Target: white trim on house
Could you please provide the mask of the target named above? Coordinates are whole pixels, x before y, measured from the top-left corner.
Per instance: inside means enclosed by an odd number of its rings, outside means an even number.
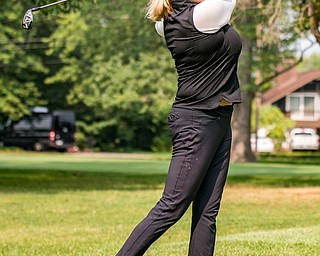
[[[297,93],[292,93],[288,95],[285,97],[286,103],[286,112],[290,113],[290,118],[295,121],[315,121],[320,119],[320,94],[316,92],[295,92]],[[306,104],[307,98],[312,99],[313,99],[313,110],[306,110]],[[293,100],[295,100],[298,106],[293,106]]]

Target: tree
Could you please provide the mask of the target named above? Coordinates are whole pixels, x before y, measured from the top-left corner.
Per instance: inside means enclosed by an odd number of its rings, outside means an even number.
[[[49,44],[50,48],[49,53],[58,55],[60,59],[64,64],[58,73],[46,80],[49,84],[60,83],[68,83],[73,84],[68,97],[69,103],[74,104],[83,122],[83,132],[96,134],[97,143],[101,148],[121,146],[134,147],[142,143],[137,143],[139,130],[156,141],[158,130],[162,130],[153,123],[149,124],[150,117],[156,113],[145,111],[142,119],[131,111],[143,108],[144,90],[137,91],[141,83],[145,83],[144,88],[150,87],[150,79],[146,75],[151,75],[156,63],[142,66],[141,61],[149,62],[156,59],[163,60],[162,65],[155,68],[163,70],[161,78],[168,76],[168,81],[162,80],[151,82],[160,86],[165,86],[170,82],[170,87],[164,99],[172,99],[175,89],[173,66],[168,54],[164,55],[159,49],[165,49],[163,41],[154,34],[153,24],[147,22],[144,18],[145,1],[136,1],[134,5],[125,4],[121,1],[98,2],[94,7],[84,3],[80,13],[76,13],[63,16],[59,21],[60,29],[50,37]],[[290,56],[290,51],[287,51],[286,44],[292,40],[293,36],[287,38],[283,37],[285,30],[289,31],[289,27],[283,26],[284,21],[279,18],[285,9],[277,5],[276,12],[274,6],[280,1],[272,0],[266,1],[261,8],[255,3],[243,0],[235,19],[235,24],[241,33],[243,41],[243,52],[240,64],[239,74],[243,89],[242,93],[243,103],[235,108],[234,129],[233,160],[238,161],[254,160],[250,145],[250,117],[252,102],[257,91],[265,89],[270,83],[258,84],[255,75],[259,69],[264,71],[261,75],[262,81],[267,77],[273,74],[276,66],[279,61]],[[166,120],[164,110],[158,120]],[[160,90],[153,90],[154,95],[163,94]],[[261,34],[257,33],[257,26],[262,27]],[[102,146],[102,141],[108,142],[108,146]],[[168,101],[166,106],[169,111],[170,104]],[[148,141],[144,141],[142,145],[148,145]],[[164,127],[165,123],[156,121]],[[132,100],[126,101],[132,94]],[[128,86],[127,80],[133,84]],[[139,122],[133,120],[134,115]],[[143,67],[146,72],[138,68]],[[137,82],[140,78],[144,82]],[[259,46],[258,39],[262,42]]]
[[[235,107],[233,122],[234,136],[232,150],[232,162],[243,162],[254,161],[255,157],[251,149],[250,137],[251,133],[251,121],[252,103],[256,96],[269,88],[272,84],[272,80],[276,75],[276,66],[283,60],[291,58],[292,60],[294,55],[292,50],[288,47],[297,37],[292,27],[287,19],[290,16],[286,13],[288,9],[287,2],[279,0],[274,0],[264,1],[260,0],[254,1],[243,0],[238,2],[238,8],[235,14],[234,24],[241,35],[243,46],[242,54],[240,58],[239,73],[240,82],[242,86],[242,104]]]
[[[304,62],[300,63],[298,67],[298,71],[301,72],[305,72],[313,70],[319,70],[320,68],[320,55],[315,53],[305,58]]]
[[[137,148],[145,150],[154,149],[169,149],[169,135],[163,143],[159,138],[165,137],[166,129],[166,116],[169,111],[176,87],[176,77],[173,63],[162,39],[156,35],[153,24],[145,21],[144,14],[145,1],[135,1],[135,5],[129,5],[124,1],[109,1],[107,2],[97,2],[94,6],[84,3],[81,12],[63,15],[59,21],[59,29],[48,39],[49,47],[48,54],[57,55],[63,64],[58,72],[46,80],[47,84],[68,83],[73,85],[68,95],[68,102],[75,107],[80,120],[79,127],[81,132],[95,137],[96,146],[103,150],[108,150],[124,148]]]
[[[77,10],[81,7],[82,2],[77,0],[70,0],[65,4],[45,9],[34,14],[34,25],[32,30],[28,32],[22,29],[21,24],[24,13],[33,6],[37,6],[46,4],[50,2],[49,0],[45,1],[24,1],[16,1],[12,2],[8,1],[1,3],[0,10],[1,29],[0,32],[0,93],[0,123],[9,118],[14,120],[19,118],[24,115],[29,113],[29,108],[36,105],[41,105],[48,104],[48,98],[52,99],[48,93],[48,87],[44,87],[44,78],[53,71],[56,59],[48,59],[44,50],[48,47],[43,39],[48,36],[55,28],[55,21],[59,14],[72,11]]]
[[[300,0],[296,1],[292,1],[293,7],[297,12],[296,19],[297,26],[301,32],[309,31],[313,34],[316,39],[316,40],[320,45],[320,2],[317,0]]]
[[[44,50],[34,55],[29,50],[28,54],[46,68],[42,70],[34,70],[34,78],[22,78],[32,82],[36,92],[30,94],[30,99],[41,92],[51,106],[68,106],[74,108],[78,115],[80,132],[94,135],[98,146],[103,149],[111,149],[116,147],[148,149],[157,148],[166,129],[166,115],[169,110],[176,88],[176,76],[173,63],[162,39],[155,34],[153,24],[144,18],[145,0],[136,0],[131,4],[124,0],[96,1],[82,1],[70,0],[67,5],[63,4],[56,8],[48,9],[35,17],[34,29],[27,34],[29,39],[41,38],[40,43],[47,47],[48,56],[43,55]],[[234,128],[233,161],[249,161],[254,160],[250,145],[250,117],[252,102],[257,94],[262,92],[271,86],[272,78],[276,76],[275,68],[281,60],[290,58],[294,55],[287,46],[297,37],[294,30],[287,20],[288,1],[274,0],[261,1],[239,0],[239,6],[235,14],[233,23],[241,34],[243,45],[243,53],[240,60],[239,75],[242,86],[243,103],[235,108],[233,123]],[[68,95],[65,103],[53,100],[64,95]],[[48,3],[48,1],[34,1],[35,5]],[[48,71],[49,78],[44,79]],[[47,86],[42,84],[45,79]],[[30,42],[27,47],[33,47]],[[49,37],[44,41],[42,37]],[[167,147],[166,143],[160,147]],[[45,25],[50,21],[50,26]]]
[[[44,103],[41,99],[40,94],[35,82],[39,74],[43,74],[47,72],[47,70],[42,63],[41,55],[29,53],[33,50],[30,46],[32,40],[28,38],[21,28],[21,16],[25,9],[23,4],[19,2],[12,3],[5,0],[0,7],[0,16],[1,24],[0,37],[1,39],[0,46],[0,122],[2,122],[8,118],[13,119],[17,119],[28,112],[28,107]]]

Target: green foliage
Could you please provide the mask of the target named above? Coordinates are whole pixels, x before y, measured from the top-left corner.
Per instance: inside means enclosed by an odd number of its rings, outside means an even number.
[[[286,1],[279,1],[267,0],[262,2],[262,8],[258,7],[257,2],[243,1],[239,1],[238,5],[233,16],[232,24],[239,32],[242,38],[243,44],[243,49],[239,67],[239,77],[250,77],[251,79],[243,79],[242,88],[243,91],[263,92],[271,87],[271,83],[262,84],[257,84],[274,75],[278,65],[295,59],[295,52],[291,45],[296,41],[299,35],[294,28],[295,24],[291,20],[291,11],[290,2]],[[257,71],[261,77],[257,80]]]
[[[0,94],[1,96],[0,101],[0,105],[1,113],[4,117],[2,121],[7,117],[13,120],[17,120],[23,115],[29,113],[28,106],[34,106],[40,103],[40,104],[44,101],[39,100],[39,93],[37,89],[32,82],[28,82],[21,83],[13,80],[8,80],[0,77]]]
[[[310,56],[304,59],[304,60],[298,67],[298,71],[301,72],[306,72],[314,70],[319,70],[320,68],[320,55],[315,53]]]
[[[276,151],[280,151],[282,146],[282,141],[283,143],[286,139],[286,134],[288,130],[293,128],[295,126],[295,122],[285,116],[278,107],[274,106],[261,106],[259,109],[259,128],[264,128],[267,132],[266,136],[272,139],[275,145],[275,149]],[[255,127],[255,118],[252,118],[253,122],[252,123],[252,127]]]
[[[6,1],[0,5],[0,19],[1,23],[0,38],[0,122],[3,122],[7,118],[16,119],[20,117],[24,114],[28,113],[28,108],[37,104],[42,104],[46,102],[40,99],[40,93],[35,82],[36,78],[39,74],[43,74],[47,72],[47,70],[42,63],[41,56],[31,52],[32,47],[28,48],[28,38],[26,38],[25,33],[21,28],[21,21],[24,11],[24,7],[22,3],[13,3]]]
[[[309,1],[303,0],[295,0],[297,1],[292,1],[292,6],[294,10],[296,10],[295,16],[297,28],[300,30],[298,31],[304,32],[309,31],[311,27],[310,20],[310,12],[308,8]],[[315,8],[315,13],[314,13],[316,17],[320,17],[320,2],[317,0],[310,0],[313,4]]]
[[[57,59],[48,59],[45,55],[44,49],[47,47],[45,43],[44,37],[48,36],[55,27],[55,21],[59,14],[77,10],[82,6],[82,1],[70,0],[66,3],[34,13],[34,25],[32,30],[28,32],[22,29],[21,24],[24,13],[32,7],[47,4],[53,2],[40,0],[28,1],[14,1],[16,2],[4,1],[0,6],[0,19],[1,23],[0,40],[0,123],[8,118],[13,119],[17,119],[28,112],[29,107],[37,105],[44,105],[52,101],[52,95],[48,94],[46,89],[43,85],[44,77],[54,70],[50,63],[56,63]],[[43,95],[50,97],[50,99],[44,98]]]
[[[80,13],[74,13],[62,16],[58,22],[59,28],[51,36],[48,41],[50,48],[47,53],[50,55],[57,54],[64,64],[59,71],[45,81],[49,84],[62,83],[72,83],[73,87],[67,97],[69,103],[77,109],[80,120],[79,130],[87,135],[95,136],[96,145],[101,150],[130,149],[136,148],[146,150],[159,147],[153,143],[160,143],[162,147],[170,148],[169,136],[164,142],[159,142],[166,132],[166,116],[169,111],[176,88],[176,77],[173,64],[161,38],[155,32],[152,23],[147,22],[144,16],[144,1],[135,1],[134,5],[128,6],[126,1],[110,1],[106,2],[100,2],[95,5],[89,3],[84,5]]]
[[[174,71],[170,68],[164,69],[166,62],[170,62],[168,54],[163,53],[156,56],[149,54],[141,54],[140,61],[131,60],[126,64],[121,64],[121,57],[115,57],[102,65],[102,62],[98,63],[92,67],[92,76],[75,86],[73,91],[69,95],[68,100],[73,104],[82,104],[91,109],[93,114],[96,119],[87,120],[88,123],[92,122],[92,126],[87,126],[84,131],[88,134],[97,134],[97,142],[100,147],[107,149],[114,149],[118,147],[125,147],[145,149],[150,149],[154,139],[158,136],[163,137],[164,129],[164,125],[166,128],[166,116],[169,111],[173,98],[175,87],[175,78]],[[166,137],[167,145],[170,145],[168,136]],[[102,137],[103,141],[98,140]]]
[[[116,0],[104,1],[94,0],[88,1],[74,0],[34,13],[34,28],[28,32],[21,29],[21,20],[26,10],[32,7],[52,3],[50,0],[23,1],[11,3],[7,0],[0,5],[0,18],[2,25],[0,33],[0,122],[9,117],[15,120],[27,112],[28,107],[39,104],[43,105],[47,104],[49,108],[68,108],[76,111],[81,137],[81,142],[92,141],[99,150],[132,149],[163,150],[172,147],[167,132],[166,116],[171,106],[176,88],[176,75],[173,62],[163,40],[155,32],[153,23],[145,19],[146,0]],[[250,8],[238,8],[234,15],[233,25],[240,31],[242,37],[250,40],[251,46],[245,49],[242,56],[249,56],[245,61],[241,60],[239,73],[241,77],[250,77],[242,83],[242,90],[254,92],[261,89],[255,86],[255,70],[262,70],[264,79],[273,73],[278,63],[293,55],[288,46],[296,37],[292,22],[288,22],[288,2],[282,1],[282,12],[278,13],[276,21],[270,26],[270,18],[275,10],[272,0],[263,1],[264,9],[256,9],[254,4],[250,3]],[[262,35],[256,33],[257,24],[262,24]],[[263,43],[259,49],[256,43],[259,36],[263,39]],[[263,91],[271,85],[267,84],[262,89]]]

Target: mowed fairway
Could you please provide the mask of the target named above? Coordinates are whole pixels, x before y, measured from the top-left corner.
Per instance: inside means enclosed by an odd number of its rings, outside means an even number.
[[[0,255],[6,256],[43,255],[52,256],[59,255],[78,256],[115,255],[130,232],[155,204],[161,195],[169,162],[167,157],[155,155],[142,155],[135,158],[112,158],[105,156],[94,157],[89,155],[21,152],[22,153],[0,153]],[[320,256],[320,165],[256,163],[252,164],[232,164],[218,220],[218,228],[216,256],[241,256],[258,255],[279,256],[283,255],[302,256]],[[152,246],[146,255],[165,256],[187,256],[191,212],[189,210],[183,218]]]

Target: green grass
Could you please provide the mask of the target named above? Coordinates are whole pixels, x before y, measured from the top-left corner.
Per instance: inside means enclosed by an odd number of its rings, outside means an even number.
[[[284,163],[289,164],[316,165],[320,165],[320,151],[296,151],[294,152],[272,153],[260,153],[257,158],[258,162],[265,163]]]
[[[142,154],[140,159],[118,159],[86,157],[68,154],[25,153],[27,152],[9,153],[2,152],[0,158],[0,255],[6,256],[43,255],[78,255],[114,255],[137,223],[142,219],[161,196],[169,162],[166,157],[155,155],[145,158]],[[279,255],[320,255],[320,172],[319,165],[269,163],[239,164],[231,165],[230,172],[218,221],[218,237],[216,249],[216,256]],[[185,216],[151,247],[146,255],[177,256],[187,255],[191,213],[188,211]]]

